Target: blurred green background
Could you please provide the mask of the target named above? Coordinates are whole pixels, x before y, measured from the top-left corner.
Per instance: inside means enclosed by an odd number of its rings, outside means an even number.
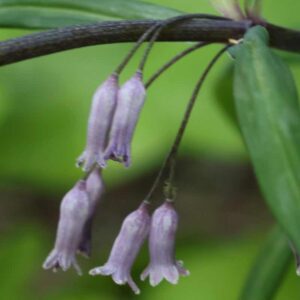
[[[75,160],[84,148],[87,121],[91,96],[96,88],[116,66],[130,48],[130,44],[96,46],[74,50],[6,66],[0,68],[0,178],[1,200],[0,219],[0,289],[2,299],[130,299],[135,297],[128,288],[114,285],[110,278],[90,277],[86,274],[90,268],[104,263],[114,238],[124,217],[135,208],[148,190],[178,127],[186,103],[197,78],[218,46],[210,46],[186,58],[161,77],[149,90],[146,103],[133,142],[133,167],[128,170],[119,165],[112,163],[104,174],[107,190],[98,209],[94,229],[93,254],[91,260],[80,260],[85,275],[79,279],[72,270],[55,274],[43,271],[40,266],[53,245],[55,234],[59,203],[64,194],[82,173],[75,166]],[[163,283],[154,289],[146,283],[137,283],[142,289],[141,299],[237,299],[248,271],[273,221],[261,199],[236,123],[227,115],[231,108],[231,60],[226,54],[213,70],[202,90],[183,141],[177,175],[177,182],[179,187],[177,208],[180,216],[180,224],[177,247],[177,256],[184,261],[191,274],[189,278],[182,278],[176,287]],[[299,18],[300,2],[289,0],[277,2],[266,0],[264,4],[264,15],[270,22],[299,29]],[[155,46],[146,67],[145,79],[149,77],[159,66],[179,51],[187,47],[187,43],[162,43]],[[165,5],[188,12],[214,13],[207,0],[152,0],[151,2]],[[300,295],[300,284],[292,265],[275,300],[298,299]],[[295,54],[280,53],[290,65],[298,86],[300,82],[300,62]],[[139,274],[148,262],[147,250],[145,246],[134,267],[134,278],[138,281]],[[23,35],[29,31],[0,29],[1,40]],[[126,80],[135,70],[141,53],[140,51],[121,79]],[[161,194],[157,193],[156,204],[161,200]]]

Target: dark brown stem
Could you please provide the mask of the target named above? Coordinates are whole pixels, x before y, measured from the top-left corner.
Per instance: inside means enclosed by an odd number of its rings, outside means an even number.
[[[192,46],[177,54],[154,73],[148,80],[145,84],[145,88],[148,89],[150,86],[156,79],[173,65],[186,56],[194,51],[203,47],[209,44],[210,43],[204,42],[199,42]]]
[[[0,65],[5,65],[28,59],[62,51],[91,45],[130,42],[136,42],[145,31],[158,22],[157,20],[139,20],[131,21],[124,21],[104,22],[86,25],[76,25],[32,34],[6,41],[0,42]],[[205,19],[201,20],[191,20],[165,29],[158,38],[159,41],[198,41],[226,43],[229,38],[240,39],[251,24],[247,21],[240,22],[228,20],[212,19]],[[293,52],[300,52],[300,32],[293,30],[283,28],[266,23],[266,27],[270,34],[271,40],[271,45],[275,48]]]
[[[169,171],[169,176],[167,184],[170,186],[165,190],[167,198],[173,194],[172,180],[174,176],[176,160],[177,153],[191,114],[198,95],[202,86],[210,71],[215,64],[222,55],[231,45],[227,45],[218,52],[209,63],[208,65],[197,82],[191,97],[188,102],[182,121],[178,130],[175,138],[170,150],[164,161],[156,178],[149,192],[145,198],[143,202],[150,203],[153,195],[160,182],[163,175],[167,168]]]

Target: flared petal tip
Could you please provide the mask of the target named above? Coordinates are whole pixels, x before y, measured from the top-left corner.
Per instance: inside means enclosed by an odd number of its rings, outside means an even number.
[[[87,259],[90,259],[91,255],[91,253],[86,250],[80,249],[78,249],[77,251],[77,255],[78,254]]]
[[[92,268],[89,272],[89,275],[95,276],[98,275],[102,275],[101,271],[101,267],[97,267],[93,269]]]
[[[130,288],[131,288],[135,295],[139,295],[141,293],[140,290],[133,280],[130,278],[128,280],[128,284]]]
[[[99,275],[108,276],[112,274],[113,274],[114,270],[114,269],[109,266],[105,266],[105,265],[103,266],[94,268],[89,271],[89,274],[93,276]]]
[[[298,266],[296,270],[296,275],[300,277],[300,266]]]
[[[52,269],[55,273],[60,269],[64,271],[65,272],[72,266],[73,266],[77,274],[80,276],[83,274],[82,271],[75,258],[73,260],[69,258],[69,259],[62,257],[60,257],[58,253],[54,252],[52,252],[46,259],[42,266],[43,269],[46,270]]]

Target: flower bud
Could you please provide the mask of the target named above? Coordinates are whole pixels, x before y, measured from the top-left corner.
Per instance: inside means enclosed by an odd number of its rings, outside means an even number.
[[[97,90],[94,95],[88,123],[87,140],[86,147],[84,151],[81,156],[77,160],[77,165],[82,166],[84,171],[88,172],[95,163],[102,164],[103,156],[103,152],[106,145],[108,133],[110,128],[116,104],[118,91],[118,75],[112,74]]]
[[[90,275],[96,275],[100,274],[105,276],[112,275],[114,282],[120,285],[127,283],[137,295],[141,292],[133,280],[130,273],[131,272],[131,268],[141,246],[149,233],[150,219],[147,204],[143,203],[138,209],[127,216],[123,222],[120,232],[115,241],[108,260],[104,266],[93,268],[95,269],[90,270]]]
[[[81,241],[78,248],[79,253],[86,257],[90,257],[91,253],[91,235],[93,220],[95,213],[96,207],[104,190],[104,185],[98,169],[94,169],[89,176],[86,181],[87,191],[89,198],[90,203],[89,214],[88,218],[84,226]]]
[[[118,97],[116,109],[114,116],[110,133],[109,142],[104,154],[104,159],[106,160],[111,159],[123,162],[126,167],[130,166],[131,162],[131,142],[136,125],[141,109],[143,106],[146,94],[144,85],[142,81],[142,76],[141,72],[138,72],[122,86],[118,94]],[[104,163],[103,168],[107,165]]]
[[[180,275],[186,276],[190,273],[183,267],[182,262],[175,260],[175,238],[178,222],[178,216],[171,202],[167,200],[163,205],[156,209],[152,217],[151,222],[149,240],[150,259],[150,263],[141,275],[141,279],[145,280],[148,275],[150,278],[150,284],[154,286],[158,285],[164,277],[169,282],[173,284],[177,284]]]
[[[239,2],[238,0],[210,0],[211,3],[219,13],[223,14],[226,17],[230,18],[234,20],[242,20],[244,19],[244,15],[240,7]]]
[[[89,214],[90,208],[90,204],[86,188],[86,181],[80,180],[65,196],[62,201],[60,207],[60,214],[55,244],[54,248],[45,261],[43,265],[43,269],[55,269],[60,268],[65,271],[72,265],[80,276],[81,274],[81,270],[76,260],[76,251],[79,245],[82,236],[84,224],[85,224]]]

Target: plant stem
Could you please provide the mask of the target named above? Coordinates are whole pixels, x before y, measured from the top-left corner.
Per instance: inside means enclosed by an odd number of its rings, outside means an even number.
[[[153,195],[160,182],[161,179],[166,169],[169,168],[169,179],[173,180],[174,171],[175,167],[175,159],[177,155],[178,149],[189,120],[192,111],[198,95],[201,88],[209,72],[217,61],[222,55],[231,45],[228,45],[224,47],[215,55],[206,68],[199,79],[192,93],[192,95],[187,105],[185,113],[178,131],[176,135],[175,139],[169,152],[165,159],[159,172],[149,192],[145,198],[144,201],[148,203],[150,202]],[[171,182],[168,183],[171,184]]]
[[[163,29],[170,25],[186,21],[191,19],[195,19],[200,18],[200,19],[207,18],[219,20],[228,20],[228,18],[220,17],[216,16],[212,16],[204,14],[191,14],[187,15],[182,15],[171,18],[164,20],[154,33],[152,37],[149,42],[148,46],[142,58],[138,68],[139,70],[143,71],[146,62],[151,50],[153,47],[156,40],[157,40]]]
[[[211,44],[208,42],[201,42],[197,43],[191,47],[189,47],[175,56],[166,63],[151,76],[145,84],[145,88],[149,88],[154,81],[163,73],[173,65],[179,61],[181,59],[192,52],[209,44]]]
[[[132,57],[145,40],[150,36],[153,32],[154,31],[161,26],[162,22],[158,22],[152,26],[147,30],[146,30],[136,43],[123,60],[119,66],[115,69],[114,73],[119,74],[120,74]]]

